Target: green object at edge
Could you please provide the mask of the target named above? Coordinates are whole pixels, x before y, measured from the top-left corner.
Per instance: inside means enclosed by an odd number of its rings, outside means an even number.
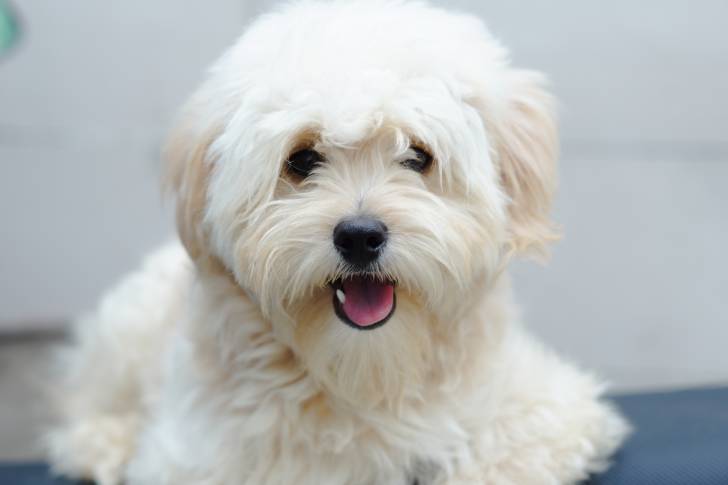
[[[0,0],[0,54],[1,54],[13,45],[17,40],[19,31],[17,22],[13,12],[8,4],[4,1]]]

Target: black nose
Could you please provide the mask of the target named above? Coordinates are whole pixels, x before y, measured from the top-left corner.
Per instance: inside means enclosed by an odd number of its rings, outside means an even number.
[[[333,236],[334,245],[343,258],[354,266],[364,266],[376,260],[379,256],[387,241],[387,228],[385,224],[374,218],[366,216],[359,216],[352,218],[346,219],[338,223],[334,229]]]

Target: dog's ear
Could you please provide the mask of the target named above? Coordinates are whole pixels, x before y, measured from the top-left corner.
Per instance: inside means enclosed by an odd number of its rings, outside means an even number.
[[[489,113],[487,107],[484,114],[494,152],[493,156],[498,169],[501,185],[510,200],[508,212],[509,220],[509,250],[518,253],[527,253],[543,256],[547,255],[546,244],[559,238],[558,231],[551,219],[552,200],[556,189],[558,146],[554,99],[544,88],[545,80],[541,74],[531,71],[508,69],[505,74],[506,78],[495,112]]]
[[[163,152],[164,169],[163,174],[163,186],[165,192],[172,193],[176,201],[176,223],[180,239],[193,260],[198,260],[207,254],[207,244],[203,221],[207,197],[207,189],[211,166],[209,156],[210,146],[221,130],[216,123],[205,123],[204,114],[199,112],[200,104],[194,97],[182,110],[167,139]]]

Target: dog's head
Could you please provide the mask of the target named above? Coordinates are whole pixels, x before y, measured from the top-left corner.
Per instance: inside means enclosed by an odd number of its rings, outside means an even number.
[[[178,226],[183,243],[200,266],[216,260],[256,300],[277,331],[323,381],[352,393],[365,382],[384,390],[423,372],[440,335],[478,304],[490,279],[499,272],[508,254],[541,249],[554,235],[548,214],[555,182],[556,137],[549,96],[541,88],[541,75],[509,67],[506,53],[477,19],[417,4],[372,2],[302,3],[259,19],[211,69],[209,77],[184,110],[167,151],[171,182],[178,199]]]

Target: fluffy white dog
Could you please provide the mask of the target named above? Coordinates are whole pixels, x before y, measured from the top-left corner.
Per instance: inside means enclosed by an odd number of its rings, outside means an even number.
[[[413,2],[298,2],[258,19],[213,68],[182,114],[167,151],[168,181],[176,196],[180,241],[158,252],[105,298],[97,312],[76,325],[74,344],[65,352],[54,400],[62,418],[47,438],[56,471],[109,484],[179,485],[508,484],[572,484],[601,469],[627,432],[625,421],[599,398],[603,386],[535,342],[519,325],[505,268],[512,256],[542,251],[555,234],[548,215],[555,184],[557,144],[551,100],[539,74],[510,67],[506,52],[477,19]]]

